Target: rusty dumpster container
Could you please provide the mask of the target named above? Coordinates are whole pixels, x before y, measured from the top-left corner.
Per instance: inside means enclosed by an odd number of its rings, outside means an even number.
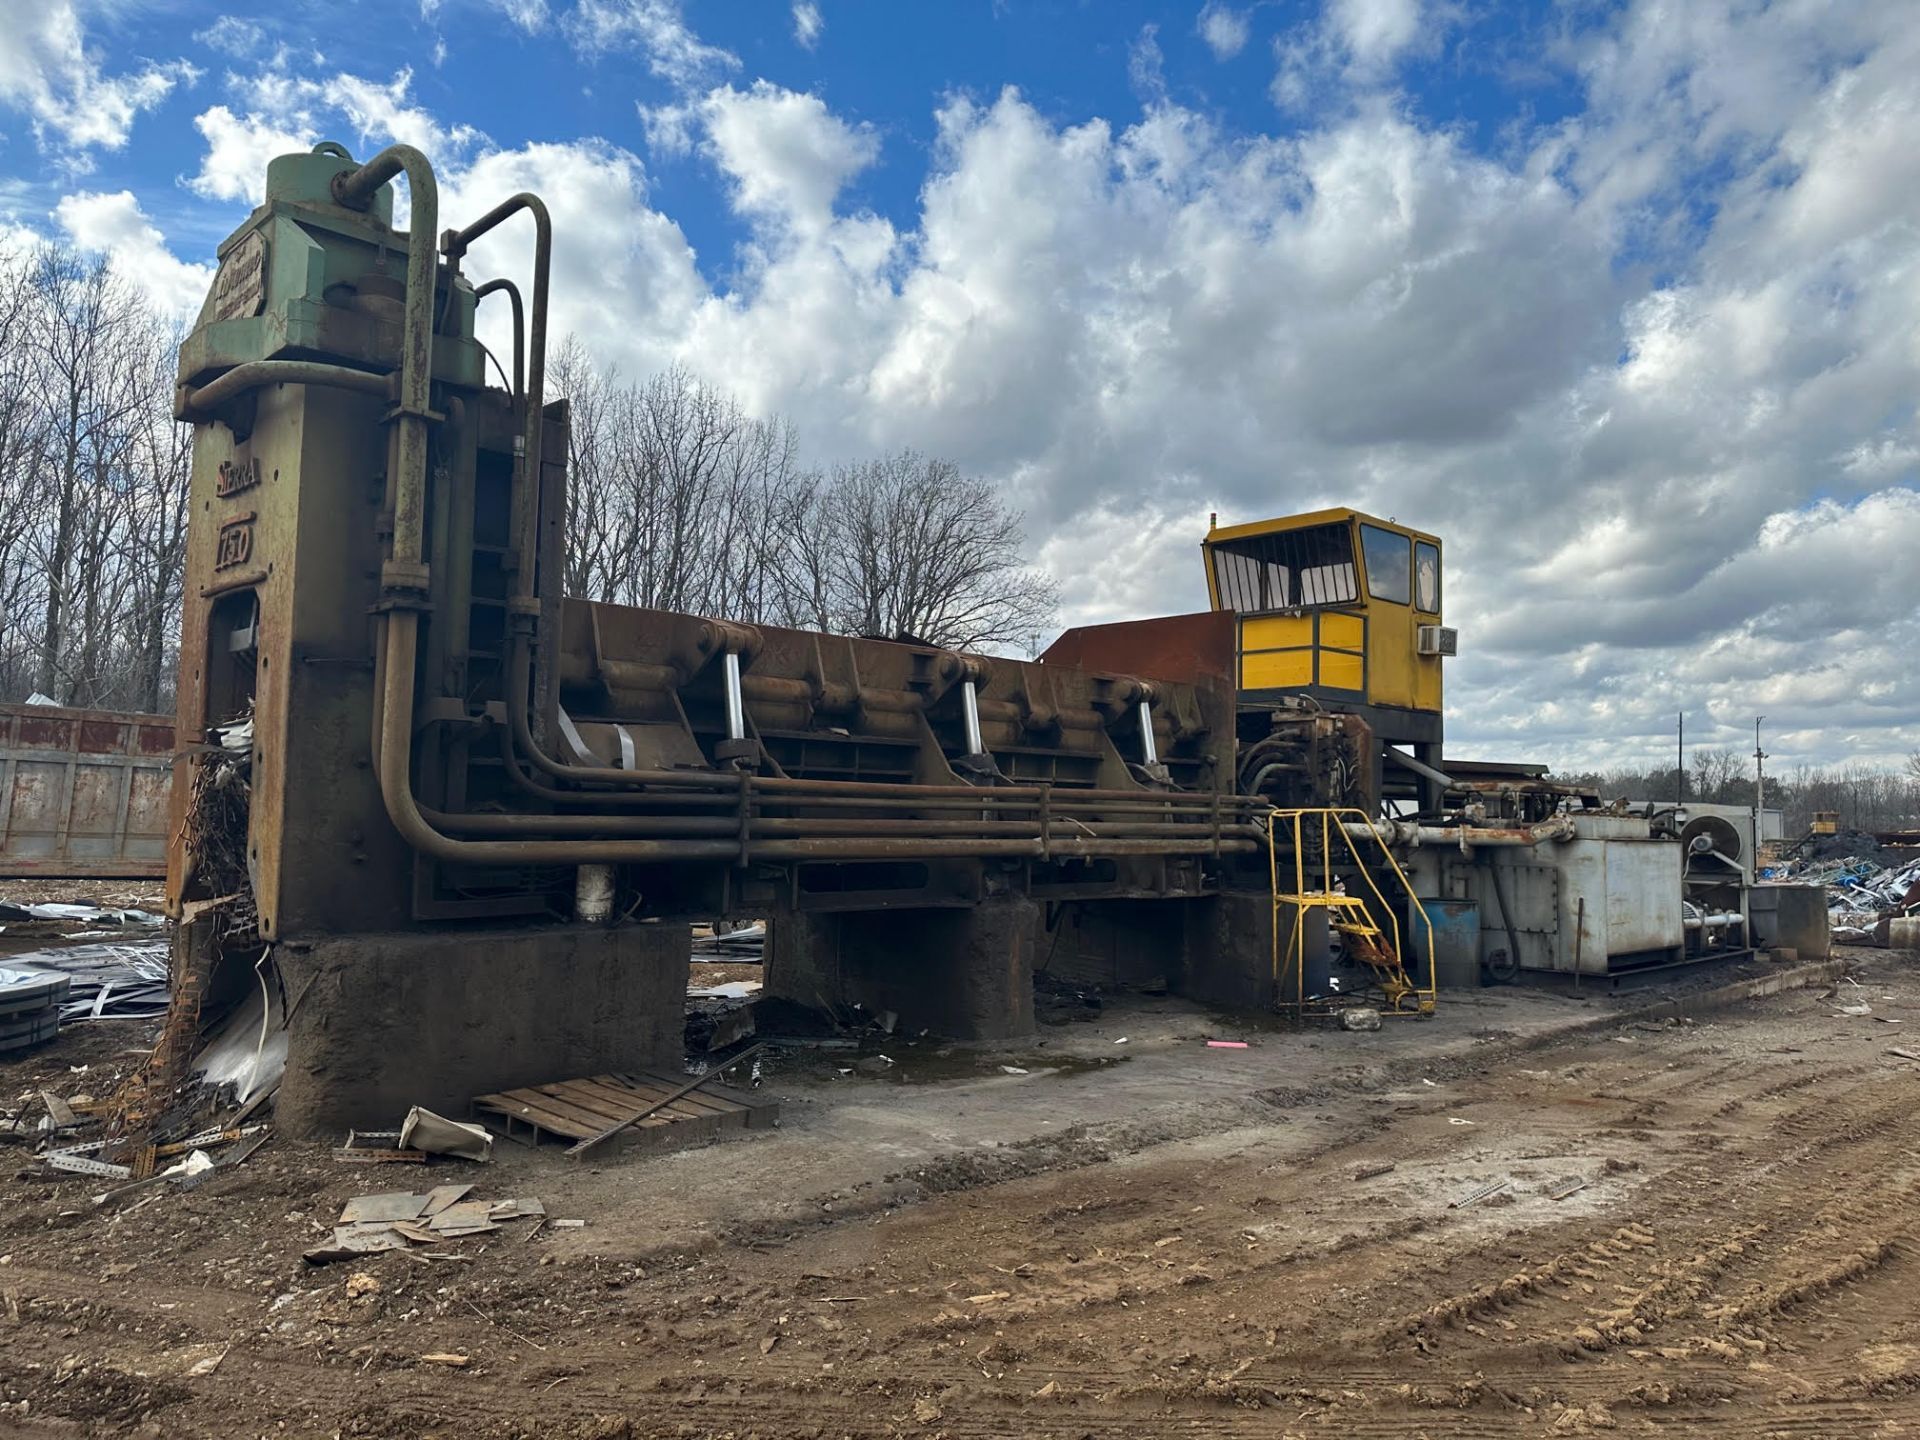
[[[0,706],[0,877],[65,877],[144,878],[163,876],[175,725],[171,716],[23,704]]]

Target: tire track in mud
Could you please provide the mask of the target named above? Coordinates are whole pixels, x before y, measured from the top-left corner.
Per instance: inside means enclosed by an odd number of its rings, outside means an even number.
[[[1667,1364],[1698,1358],[1708,1366],[1696,1383],[1714,1401],[1746,1387],[1717,1378],[1728,1365],[1781,1348],[1763,1328],[1813,1297],[1856,1286],[1906,1257],[1913,1186],[1910,1177],[1897,1184],[1913,1126],[1909,1100],[1866,1084],[1795,1107],[1781,1118],[1779,1130],[1800,1140],[1786,1155],[1767,1158],[1760,1182],[1745,1179],[1740,1155],[1679,1167],[1642,1189],[1654,1192],[1652,1204],[1630,1203],[1635,1221],[1519,1273],[1433,1302],[1433,1317],[1465,1322],[1517,1304],[1529,1311],[1512,1328],[1522,1355],[1551,1355],[1526,1378],[1564,1387],[1568,1369],[1590,1352],[1628,1347]],[[1575,1389],[1594,1401],[1670,1407],[1684,1400],[1689,1385],[1583,1377]],[[1816,1406],[1817,1414],[1776,1414],[1750,1432],[1798,1431],[1858,1418],[1857,1405]],[[1748,1098],[1780,1097],[1867,1068],[1846,1066],[1842,1072],[1746,1087]],[[1394,1372],[1364,1376],[1321,1356],[1314,1369],[1350,1385],[1383,1386]],[[1759,1159],[1773,1139],[1763,1132],[1740,1147]],[[1686,1332],[1657,1351],[1641,1349],[1677,1326]],[[1076,1382],[1106,1382],[1111,1376],[1074,1373]],[[1751,1271],[1757,1276],[1736,1292],[1732,1281]],[[1722,1415],[1703,1412],[1688,1422],[1709,1418],[1719,1429]],[[1406,1433],[1389,1420],[1378,1433]],[[1574,1414],[1572,1429],[1591,1422]]]
[[[1606,1349],[1647,1341],[1642,1329],[1696,1319],[1715,1319],[1728,1334],[1794,1307],[1809,1295],[1859,1283],[1883,1262],[1903,1253],[1897,1238],[1878,1238],[1825,1266],[1797,1263],[1797,1278],[1758,1292],[1723,1314],[1705,1315],[1729,1274],[1748,1267],[1778,1220],[1758,1220],[1716,1245],[1679,1255],[1647,1228],[1651,1222],[1669,1230],[1681,1223],[1689,1235],[1706,1228],[1726,1234],[1727,1221],[1706,1214],[1730,1183],[1724,1159],[1688,1171],[1683,1168],[1657,1183],[1677,1196],[1653,1207],[1654,1214],[1561,1257],[1562,1277],[1550,1261],[1546,1281],[1561,1279],[1595,1293],[1590,1280],[1609,1280],[1626,1295],[1611,1306],[1574,1306],[1575,1316],[1563,1316],[1561,1343],[1542,1343],[1538,1316],[1514,1328],[1525,1333],[1523,1352],[1560,1351],[1532,1377],[1534,1390],[1565,1392],[1580,1405],[1612,1403],[1685,1409],[1689,1391],[1698,1391],[1712,1404],[1742,1389],[1720,1378],[1721,1370],[1703,1368],[1699,1379],[1678,1384],[1578,1373],[1572,1386],[1566,1383],[1582,1351],[1579,1319],[1605,1324],[1605,1333],[1589,1323]],[[1784,1129],[1812,1137],[1781,1162],[1800,1169],[1906,1122],[1904,1101],[1872,1096],[1865,1104],[1857,1090],[1842,1095],[1822,1097],[1789,1113]],[[1855,1234],[1875,1220],[1905,1211],[1905,1193],[1881,1190],[1891,1197],[1874,1206],[1836,1204],[1816,1212],[1792,1230]],[[1729,1362],[1773,1348],[1767,1340],[1742,1332],[1743,1344],[1706,1334],[1654,1357],[1668,1363],[1700,1356],[1707,1362]],[[1314,1356],[1304,1373],[1337,1377],[1340,1384],[1399,1393],[1409,1384],[1405,1372],[1386,1370],[1364,1375],[1353,1365],[1341,1366],[1337,1356]],[[1751,1433],[1794,1432],[1819,1433],[1819,1425],[1853,1423],[1861,1412],[1856,1404],[1815,1405],[1817,1413],[1775,1414]],[[1457,1306],[1468,1315],[1541,1292],[1542,1281],[1495,1282],[1488,1293],[1466,1296]],[[1055,1383],[1072,1386],[1075,1394],[1124,1382],[1113,1370],[1054,1366]],[[1377,1421],[1342,1413],[1340,1420],[1347,1433],[1407,1434],[1408,1414],[1396,1405],[1397,1416]],[[1284,1393],[1273,1382],[1254,1379],[1223,1386],[1226,1399],[1239,1403]],[[1786,1094],[1839,1076],[1830,1074],[1787,1085],[1746,1086],[1747,1096]],[[931,1385],[954,1374],[954,1367],[907,1365],[901,1372]],[[1806,1179],[1797,1179],[1785,1206],[1788,1222],[1809,1193]],[[1246,1267],[1246,1276],[1296,1263],[1305,1257],[1291,1255],[1264,1265]],[[1479,1433],[1479,1424],[1463,1425],[1450,1415],[1444,1434]],[[1037,1310],[998,1317],[1017,1326],[1043,1318]],[[1147,1393],[1186,1394],[1192,1387],[1162,1384],[1145,1386]],[[1485,1433],[1512,1433],[1512,1415],[1492,1421]],[[1154,1298],[1135,1289],[1125,1297],[1127,1303],[1150,1302]],[[1592,1419],[1575,1412],[1570,1429],[1589,1425]],[[1718,1424],[1720,1415],[1702,1411],[1686,1423],[1708,1418]],[[1774,1182],[1773,1198],[1791,1182],[1785,1177]],[[1595,1266],[1611,1269],[1625,1264],[1626,1270],[1610,1277]],[[1361,1234],[1357,1243],[1380,1241],[1382,1236]],[[1765,1136],[1746,1147],[1765,1149]],[[1729,1067],[1722,1065],[1715,1078],[1726,1079]],[[1847,1075],[1866,1067],[1847,1067]]]
[[[1624,1209],[1631,1222],[1611,1236],[1559,1251],[1515,1274],[1439,1298],[1407,1328],[1446,1357],[1577,1403],[1624,1404],[1664,1389],[1665,1399],[1646,1420],[1729,1435],[1851,1434],[1868,1419],[1920,1418],[1920,1346],[1893,1347],[1894,1362],[1863,1378],[1852,1343],[1809,1331],[1803,1312],[1819,1301],[1862,1300],[1861,1291],[1883,1291],[1883,1303],[1842,1307],[1869,1317],[1854,1338],[1875,1333],[1874,1314],[1909,1315],[1920,1170],[1912,1158],[1920,1127],[1907,1086],[1892,1094],[1877,1078],[1799,1104],[1732,1154],[1676,1169],[1642,1187]],[[1686,1405],[1674,1382],[1715,1375],[1742,1407]],[[1574,1372],[1613,1352],[1635,1362],[1628,1376],[1574,1385]],[[1763,1103],[1807,1088],[1775,1082],[1754,1092]],[[1573,1413],[1567,1429],[1606,1428],[1594,1417]],[[1776,1134],[1793,1142],[1785,1154],[1766,1153]]]

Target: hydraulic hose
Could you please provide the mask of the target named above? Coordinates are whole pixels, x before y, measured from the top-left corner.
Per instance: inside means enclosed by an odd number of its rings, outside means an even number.
[[[522,298],[518,287],[508,278],[496,278],[477,287],[474,293],[476,303],[495,293],[505,293],[509,299],[513,326],[513,368],[511,380],[513,394],[516,401],[523,400],[525,393],[525,318]]]

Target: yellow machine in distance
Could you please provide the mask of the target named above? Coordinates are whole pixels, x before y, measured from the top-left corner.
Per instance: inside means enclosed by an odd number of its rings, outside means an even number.
[[[1238,678],[1243,704],[1267,693],[1318,697],[1343,710],[1381,707],[1437,716],[1442,708],[1441,656],[1452,653],[1452,633],[1441,626],[1441,543],[1436,537],[1350,509],[1332,509],[1210,530],[1203,544],[1211,605],[1238,614]]]

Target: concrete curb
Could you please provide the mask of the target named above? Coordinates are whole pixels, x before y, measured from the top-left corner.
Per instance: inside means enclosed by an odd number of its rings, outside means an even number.
[[[1690,1015],[1726,1010],[1746,1001],[1756,1000],[1840,978],[1854,962],[1837,959],[1800,964],[1768,974],[1612,1013],[1590,1023],[1596,1028],[1639,1021],[1677,1019]]]

